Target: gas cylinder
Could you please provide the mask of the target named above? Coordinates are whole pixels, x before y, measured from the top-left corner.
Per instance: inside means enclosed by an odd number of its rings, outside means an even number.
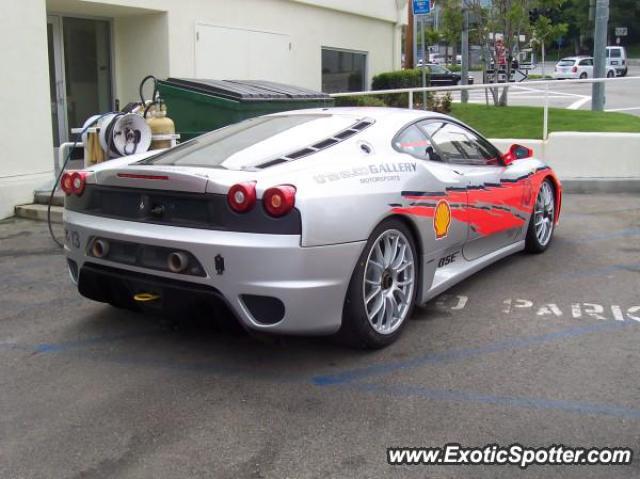
[[[158,100],[158,103],[149,109],[146,120],[152,132],[152,140],[150,150],[152,150],[168,148],[172,146],[172,137],[175,133],[175,125],[172,119],[167,116],[167,111],[166,106],[162,100]],[[154,139],[155,135],[164,137],[161,139]]]

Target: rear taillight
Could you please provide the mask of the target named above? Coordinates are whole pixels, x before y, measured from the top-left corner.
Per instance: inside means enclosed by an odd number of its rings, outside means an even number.
[[[228,203],[232,210],[239,213],[243,213],[249,211],[255,205],[256,197],[255,182],[248,182],[246,183],[241,183],[233,185],[228,191],[227,198]]]
[[[263,204],[265,209],[270,216],[276,217],[280,217],[285,215],[291,211],[295,205],[295,200],[296,188],[291,185],[281,185],[279,186],[270,188],[266,190],[263,196]]]
[[[574,73],[577,73],[578,69],[575,65],[572,69],[573,74]]]
[[[61,182],[61,187],[65,194],[69,195],[74,194],[80,196],[84,191],[86,184],[86,178],[89,173],[85,171],[67,171],[62,175]]]

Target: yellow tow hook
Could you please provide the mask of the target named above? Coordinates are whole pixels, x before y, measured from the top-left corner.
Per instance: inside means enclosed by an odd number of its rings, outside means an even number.
[[[154,301],[160,298],[160,296],[156,294],[150,293],[138,293],[133,296],[133,299],[138,302],[149,302]]]

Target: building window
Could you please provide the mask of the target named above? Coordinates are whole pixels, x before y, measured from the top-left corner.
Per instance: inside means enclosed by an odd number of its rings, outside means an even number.
[[[367,54],[363,52],[358,52],[326,48],[322,48],[322,91],[328,93],[333,93],[355,91],[364,91],[366,88],[366,72]]]

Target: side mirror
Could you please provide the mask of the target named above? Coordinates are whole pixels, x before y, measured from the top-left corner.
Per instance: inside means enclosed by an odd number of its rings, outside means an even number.
[[[504,153],[501,158],[504,165],[507,166],[516,160],[524,159],[529,158],[533,156],[533,150],[527,147],[518,144],[514,144],[509,148],[508,152]]]
[[[426,151],[427,159],[431,161],[442,161],[442,159],[432,146],[427,146]]]

